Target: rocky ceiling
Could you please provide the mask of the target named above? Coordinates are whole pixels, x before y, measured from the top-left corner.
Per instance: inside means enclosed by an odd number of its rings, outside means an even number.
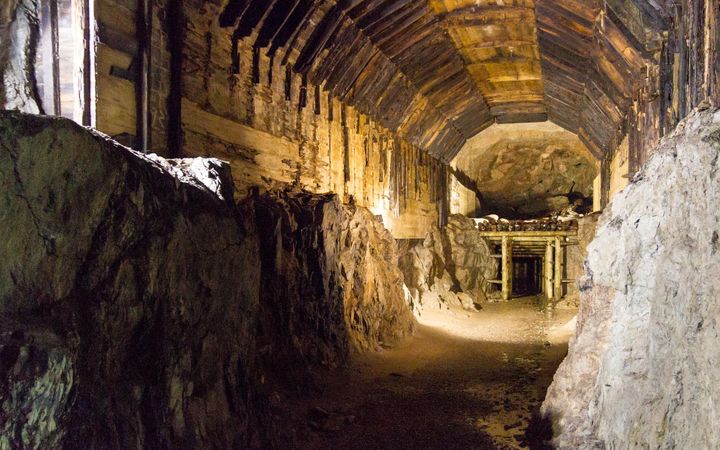
[[[526,124],[496,124],[468,141],[452,163],[453,167],[464,175],[480,195],[482,212],[486,214],[495,213],[508,218],[523,218],[544,216],[564,208],[577,199],[591,199],[594,179],[599,171],[598,163],[576,135],[550,122]]]
[[[625,117],[638,95],[653,95],[650,76],[657,64],[661,32],[666,26],[662,11],[670,11],[667,0],[230,0],[220,19],[221,25],[235,28],[234,39],[254,39],[255,48],[288,63],[309,82],[317,84],[446,163],[452,160],[468,140],[493,123],[537,122],[548,119],[574,133],[599,157],[615,147],[625,133]]]

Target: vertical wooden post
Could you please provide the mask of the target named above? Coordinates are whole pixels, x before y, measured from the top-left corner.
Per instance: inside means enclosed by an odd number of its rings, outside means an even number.
[[[610,166],[611,162],[610,160],[610,156],[607,156],[602,160],[600,169],[601,183],[601,208],[603,209],[607,206],[610,201],[610,181],[611,173]]]
[[[184,37],[185,29],[184,0],[169,0],[166,7],[168,24],[168,47],[170,54],[170,84],[167,103],[168,119],[167,126],[168,138],[166,154],[170,157],[179,157],[183,154],[182,109],[183,86],[182,82],[184,73],[183,66]]]
[[[562,296],[562,289],[563,267],[563,250],[561,241],[561,237],[555,237],[555,257],[554,284],[555,298],[559,300]]]
[[[502,296],[503,300],[509,300],[512,294],[512,240],[507,236],[502,236],[502,288]]]
[[[545,294],[548,299],[554,299],[553,284],[553,243],[549,240],[546,241],[546,246],[544,262],[544,268]]]
[[[82,125],[95,127],[96,123],[95,100],[96,95],[95,90],[96,65],[95,52],[96,37],[95,34],[95,0],[84,0],[82,10],[83,36],[83,43],[84,47],[83,51],[82,74]]]
[[[152,5],[151,0],[138,0],[137,4],[136,23],[136,34],[138,42],[138,67],[136,75],[135,91],[136,95],[136,150],[147,152],[151,151],[150,138],[150,66],[152,23]]]

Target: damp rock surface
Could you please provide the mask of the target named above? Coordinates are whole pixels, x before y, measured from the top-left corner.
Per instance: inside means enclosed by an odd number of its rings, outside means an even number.
[[[554,422],[557,446],[562,449],[579,448],[715,448],[720,439],[717,416],[720,349],[718,343],[720,308],[720,286],[716,274],[720,272],[720,254],[718,248],[720,189],[718,179],[720,147],[720,114],[712,111],[694,112],[660,146],[631,184],[615,197],[600,219],[596,236],[588,249],[587,274],[581,286],[581,301],[576,334],[570,344],[569,354],[559,369],[545,399],[543,411]]]

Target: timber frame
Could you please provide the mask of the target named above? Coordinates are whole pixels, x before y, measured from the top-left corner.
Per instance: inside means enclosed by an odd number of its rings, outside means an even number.
[[[572,245],[577,245],[577,230],[570,230],[566,231],[480,231],[480,236],[487,240],[491,247],[499,246],[502,252],[493,256],[501,260],[500,271],[502,279],[487,282],[501,285],[502,299],[507,301],[512,297],[513,287],[513,257],[536,257],[542,259],[542,292],[548,300],[560,300],[564,294],[564,285],[576,281],[564,278],[566,271],[565,247]]]

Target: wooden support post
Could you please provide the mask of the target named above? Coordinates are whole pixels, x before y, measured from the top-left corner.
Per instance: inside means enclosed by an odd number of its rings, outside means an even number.
[[[152,5],[151,0],[137,0],[136,25],[136,34],[138,41],[138,53],[137,58],[138,64],[135,83],[136,103],[136,150],[144,152],[150,152],[151,148],[150,141],[150,125],[151,121],[150,114],[150,81],[151,63],[150,59],[151,51],[152,19]]]
[[[563,250],[562,243],[560,237],[555,237],[555,256],[554,279],[554,286],[555,298],[559,300],[562,296],[563,263]]]
[[[502,236],[502,243],[502,296],[503,300],[509,300],[511,296],[512,292],[512,240],[507,236]]]
[[[553,284],[553,245],[551,241],[547,241],[546,245],[544,263],[544,268],[545,294],[548,299],[554,299]]]

